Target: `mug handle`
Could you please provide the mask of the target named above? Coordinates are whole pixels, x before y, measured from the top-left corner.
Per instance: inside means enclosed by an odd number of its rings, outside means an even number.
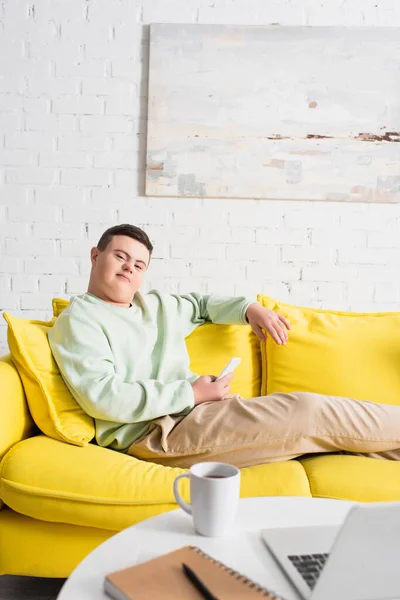
[[[178,483],[180,479],[185,478],[190,478],[190,473],[184,473],[176,477],[173,484],[173,492],[176,500],[179,506],[186,512],[190,515],[192,515],[192,510],[190,504],[183,500],[179,493],[178,488]]]

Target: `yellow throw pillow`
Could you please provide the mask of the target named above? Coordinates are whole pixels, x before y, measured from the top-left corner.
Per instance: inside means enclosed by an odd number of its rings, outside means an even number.
[[[361,400],[369,400],[379,403],[400,404],[400,313],[361,313],[336,311],[301,307],[279,302],[267,296],[259,295],[258,300],[261,304],[287,317],[291,324],[288,343],[284,346],[275,344],[269,336],[262,346],[262,395],[281,392],[307,391],[329,395],[346,396]]]
[[[4,317],[8,324],[8,342],[12,359],[20,375],[24,388],[31,415],[39,429],[45,434],[52,438],[80,446],[85,446],[93,439],[95,432],[93,419],[85,413],[74,399],[63,380],[52,354],[48,341],[47,334],[55,322],[55,318],[48,322],[41,321],[27,320],[4,313]]]
[[[190,358],[190,367],[193,372],[200,375],[210,374],[217,376],[232,357],[239,357],[243,360],[236,370],[231,386],[231,392],[240,394],[243,398],[256,397],[260,395],[261,385],[261,356],[259,340],[252,331],[250,326],[240,325],[219,325],[207,323],[205,325],[198,327],[186,339],[186,344]],[[63,299],[55,298],[53,302],[53,315],[58,316],[69,305],[69,301]]]
[[[260,342],[249,325],[220,325],[207,323],[195,329],[186,339],[186,344],[190,358],[190,369],[195,373],[201,375],[218,375],[232,357],[240,357],[242,361],[235,371],[235,375],[231,383],[231,393],[238,393],[244,398],[256,397],[260,395],[261,383],[261,363]]]
[[[63,310],[69,306],[70,302],[70,301],[65,299],[59,298],[53,298],[52,302],[53,312],[54,317],[58,317],[63,311]]]

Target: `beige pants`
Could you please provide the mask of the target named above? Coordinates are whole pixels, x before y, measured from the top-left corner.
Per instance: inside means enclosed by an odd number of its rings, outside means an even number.
[[[219,402],[206,403],[195,407],[186,417],[166,416],[154,421],[150,433],[132,444],[127,453],[138,458],[170,466],[188,467],[199,461],[223,461],[241,467],[291,459],[306,454],[344,451],[350,453],[396,460],[400,459],[400,406],[380,404],[343,397],[328,396],[310,393],[297,392],[289,394],[278,393],[246,400],[234,395]]]

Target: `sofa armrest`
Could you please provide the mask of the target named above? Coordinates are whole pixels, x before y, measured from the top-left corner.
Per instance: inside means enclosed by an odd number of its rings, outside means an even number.
[[[29,412],[25,397],[24,389],[18,373],[9,354],[0,358],[0,461],[10,448],[18,442],[35,434],[37,430]]]

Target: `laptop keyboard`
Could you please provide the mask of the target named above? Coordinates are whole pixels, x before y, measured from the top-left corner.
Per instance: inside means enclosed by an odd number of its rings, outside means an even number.
[[[327,552],[322,554],[294,555],[288,555],[289,559],[301,575],[312,591],[314,587],[322,569],[329,555]]]

